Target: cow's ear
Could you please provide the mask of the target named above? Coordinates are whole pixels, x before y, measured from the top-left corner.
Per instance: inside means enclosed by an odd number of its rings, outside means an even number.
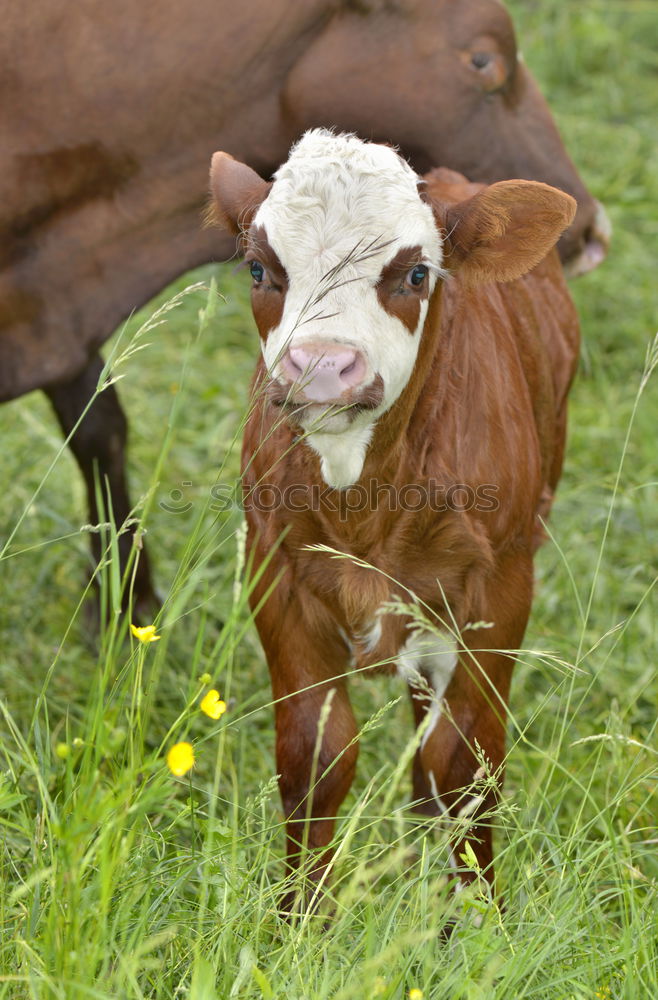
[[[269,192],[271,184],[262,179],[251,167],[235,159],[225,152],[217,152],[212,156],[210,176],[211,204],[209,214],[210,221],[237,235],[245,231],[249,226],[258,208]]]
[[[451,268],[458,269],[461,276],[472,284],[490,281],[510,281],[528,272],[544,258],[573,219],[576,209],[576,201],[565,193],[542,183],[519,180],[498,182],[483,189],[470,198],[448,207],[445,216],[447,262]]]

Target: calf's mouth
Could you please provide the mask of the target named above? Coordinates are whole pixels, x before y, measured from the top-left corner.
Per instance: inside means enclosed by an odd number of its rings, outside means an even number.
[[[284,384],[273,379],[267,387],[266,394],[269,403],[284,413],[286,417],[298,423],[302,418],[306,424],[309,420],[326,420],[339,415],[344,415],[349,425],[360,413],[376,411],[384,402],[384,380],[378,373],[368,385],[346,390],[338,399],[320,402],[307,399],[301,386]]]

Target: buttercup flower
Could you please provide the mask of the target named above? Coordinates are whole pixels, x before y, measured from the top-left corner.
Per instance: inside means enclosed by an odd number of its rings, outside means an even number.
[[[417,988],[412,988],[409,992],[408,996],[410,1000],[423,1000],[424,993],[423,995],[423,991]]]
[[[212,688],[204,697],[200,703],[200,707],[203,712],[211,718],[217,720],[223,715],[227,708],[226,702],[220,699],[219,692]]]
[[[136,626],[131,623],[130,628],[133,635],[142,643],[148,643],[157,641],[162,637],[156,634],[156,625],[150,625],[142,627]]]
[[[194,765],[195,759],[192,745],[188,742],[179,742],[170,748],[167,754],[167,764],[171,772],[176,776],[184,776]]]

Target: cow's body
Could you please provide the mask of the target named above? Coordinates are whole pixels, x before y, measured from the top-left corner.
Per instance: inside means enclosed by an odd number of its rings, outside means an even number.
[[[309,126],[328,125],[399,144],[417,170],[441,163],[485,182],[507,177],[537,178],[572,193],[579,205],[575,222],[561,242],[561,253],[576,271],[590,268],[603,254],[595,204],[574,170],[532,77],[517,56],[512,26],[501,4],[488,0],[459,4],[453,2],[311,0],[300,5],[276,0],[258,11],[223,0],[188,8],[171,0],[119,0],[110,13],[98,0],[72,4],[42,1],[37,5],[14,5],[6,12],[0,43],[0,81],[3,111],[0,129],[0,400],[45,387],[68,434],[94,390],[100,369],[97,349],[127,316],[183,271],[210,260],[233,255],[234,239],[219,240],[200,226],[209,153],[220,145],[267,177],[285,157],[292,140]],[[91,518],[96,521],[92,461],[108,479],[116,519],[121,522],[131,510],[123,480],[124,421],[113,388],[91,409],[73,446],[90,488]],[[138,595],[149,595],[148,571],[144,561],[135,582]]]
[[[288,826],[290,865],[297,865],[299,841],[322,851],[332,838],[333,818],[352,780],[357,752],[355,726],[344,678],[349,669],[399,669],[409,681],[417,724],[428,709],[433,714],[414,765],[414,799],[427,811],[470,812],[477,828],[470,832],[480,864],[491,875],[491,835],[477,820],[495,801],[490,783],[482,796],[476,780],[478,743],[498,778],[504,760],[505,713],[514,653],[522,641],[532,598],[532,559],[562,466],[567,394],[578,355],[578,322],[555,250],[526,274],[504,284],[481,281],[489,264],[477,248],[484,216],[476,214],[477,232],[469,235],[463,207],[481,189],[447,170],[429,174],[425,189],[442,242],[437,250],[429,233],[403,283],[384,300],[391,259],[407,239],[383,227],[381,247],[355,269],[333,273],[337,287],[299,318],[293,315],[295,277],[313,272],[313,248],[305,268],[296,259],[303,237],[297,229],[289,242],[277,235],[286,215],[274,207],[268,211],[269,188],[252,186],[248,202],[261,203],[246,236],[247,258],[255,269],[254,309],[264,345],[254,385],[255,404],[245,432],[243,459],[249,542],[256,568],[266,566],[253,594],[257,623],[270,668],[277,715],[277,763]],[[365,356],[364,390],[346,381],[335,401],[363,403],[365,411],[332,432],[336,440],[371,421],[360,470],[351,466],[342,490],[327,488],[341,478],[334,459],[341,449],[296,405],[303,398],[313,414],[329,383],[310,369],[293,381],[288,358],[319,343],[315,371],[330,357],[337,338],[344,382],[358,361],[343,355],[348,344]],[[387,397],[388,372],[404,364],[402,354],[386,369],[393,341],[377,356],[377,337],[366,343],[355,334],[374,281],[384,326],[396,315],[403,353],[416,337],[412,371],[394,400]],[[323,736],[309,830],[302,833],[319,716],[329,690],[333,700]],[[231,224],[231,164],[217,158],[213,176],[220,222]],[[326,231],[305,241],[310,248],[329,246],[340,229],[323,203]],[[424,628],[387,604],[416,602],[430,624]],[[491,255],[496,272],[513,278],[529,265],[506,272],[499,259],[516,252],[501,244]],[[285,304],[276,310],[277,264],[283,264]],[[330,853],[312,860],[311,873],[319,879]],[[274,285],[264,291],[259,269],[263,261]],[[327,184],[332,179],[332,140],[327,138]],[[411,287],[424,271],[429,293]],[[364,244],[372,247],[372,226],[364,223]],[[429,700],[417,676],[422,675],[435,693]],[[556,239],[564,220],[546,226]],[[413,327],[414,296],[423,306]],[[301,227],[314,225],[311,208]],[[524,238],[533,241],[533,220]],[[340,192],[349,181],[334,179]],[[308,551],[319,544],[334,551]],[[508,209],[493,206],[500,219]],[[295,180],[295,152],[289,165]],[[425,224],[419,210],[418,235]]]

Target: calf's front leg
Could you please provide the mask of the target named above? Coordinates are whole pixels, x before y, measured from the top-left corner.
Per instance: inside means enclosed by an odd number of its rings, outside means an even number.
[[[358,754],[357,728],[344,683],[331,681],[303,694],[290,693],[276,707],[276,753],[281,795],[286,822],[286,865],[291,875],[301,868],[309,881],[309,896],[322,879],[333,856],[333,849],[329,846],[333,836],[337,813],[352,783]],[[319,724],[327,705],[324,726]]]
[[[332,841],[337,813],[352,783],[358,754],[357,727],[342,673],[346,666],[346,650],[339,636],[313,634],[307,624],[308,600],[304,607],[293,597],[283,607],[276,591],[256,618],[269,666],[275,703],[276,757],[280,791],[286,823],[286,866],[291,876],[301,870],[308,881],[300,902],[303,907],[311,900],[333,856]],[[281,908],[288,912],[294,908],[297,890],[291,887]]]

